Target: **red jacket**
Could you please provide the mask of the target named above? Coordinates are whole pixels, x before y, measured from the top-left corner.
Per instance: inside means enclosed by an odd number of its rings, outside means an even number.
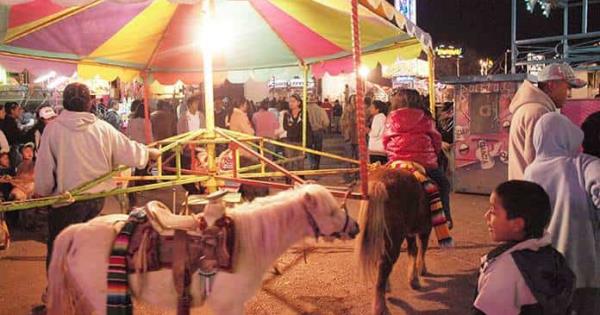
[[[389,161],[403,160],[416,162],[428,169],[432,169],[438,168],[437,155],[441,149],[441,135],[436,129],[434,120],[426,114],[423,110],[410,108],[402,108],[392,111],[389,115],[386,121],[383,136],[383,142]]]

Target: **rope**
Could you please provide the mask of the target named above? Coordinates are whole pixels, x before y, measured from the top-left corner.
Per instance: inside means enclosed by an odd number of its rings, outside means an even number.
[[[369,158],[366,145],[366,139],[364,109],[364,94],[362,78],[359,74],[359,70],[361,65],[361,51],[358,7],[358,0],[351,0],[352,10],[351,18],[353,42],[353,54],[354,70],[356,78],[356,115],[358,138],[360,166],[359,164],[361,187],[361,192],[364,198],[366,199],[368,195],[368,183],[367,162]]]

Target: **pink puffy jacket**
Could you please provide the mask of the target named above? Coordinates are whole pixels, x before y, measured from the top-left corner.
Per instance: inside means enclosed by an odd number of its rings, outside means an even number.
[[[441,149],[441,135],[436,129],[434,120],[426,114],[423,110],[410,108],[401,108],[391,112],[387,118],[383,134],[383,142],[389,161],[403,160],[416,162],[428,169],[432,169],[438,168],[437,155]]]

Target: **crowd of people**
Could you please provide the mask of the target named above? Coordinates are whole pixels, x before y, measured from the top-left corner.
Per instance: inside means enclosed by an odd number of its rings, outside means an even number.
[[[473,308],[473,314],[597,314],[600,309],[600,113],[591,114],[580,128],[557,111],[565,104],[570,89],[582,87],[585,83],[575,77],[573,70],[567,64],[552,64],[540,71],[537,86],[527,80],[522,84],[509,106],[512,116],[509,135],[509,181],[500,184],[491,195],[485,218],[492,240],[502,244],[483,257]],[[143,144],[205,127],[204,101],[202,95],[192,95],[178,108],[168,100],[160,100],[150,116],[151,137],[147,137],[144,102],[136,99],[131,105],[131,113],[125,128],[114,102],[93,104],[88,87],[74,82],[66,87],[63,96],[63,112],[58,116],[49,105],[37,108],[35,124],[28,128],[21,126],[22,108],[16,103],[8,102],[0,106],[0,197],[4,200],[23,200],[27,198],[60,194],[108,172],[118,165],[126,165],[136,169],[135,175],[145,175],[148,161],[158,158],[159,152]],[[307,106],[306,143],[310,149],[323,152],[323,139],[327,133],[341,133],[347,157],[358,159],[358,141],[362,136],[367,140],[370,163],[388,164],[397,161],[409,161],[421,166],[425,175],[436,184],[449,228],[453,227],[449,196],[450,184],[446,177],[443,133],[429,109],[428,100],[413,89],[393,89],[388,102],[365,97],[364,108],[357,108],[357,96],[349,93],[343,101],[315,100],[305,104],[299,95],[293,94],[286,99],[266,99],[256,104],[249,100],[215,99],[215,126],[237,132],[273,139],[299,146],[303,143],[303,106]],[[65,226],[91,219],[100,213],[105,201],[99,198],[55,207],[48,212],[48,263],[51,258],[53,241]],[[304,170],[304,158],[301,151],[267,145],[267,156],[292,158],[287,169]],[[356,125],[356,110],[366,110],[366,134],[359,134]],[[320,169],[320,155],[308,154],[310,169]],[[193,153],[185,149],[182,159],[183,167],[191,167]],[[202,187],[190,183],[184,188],[192,193],[202,192]],[[104,190],[114,183],[104,183],[91,192]],[[346,182],[357,180],[356,174],[345,174]],[[229,149],[221,145],[217,147],[219,155]],[[14,224],[19,218],[9,216],[9,223]]]

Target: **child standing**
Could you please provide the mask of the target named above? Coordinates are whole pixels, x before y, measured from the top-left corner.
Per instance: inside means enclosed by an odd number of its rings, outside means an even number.
[[[574,275],[567,265],[563,256],[551,246],[550,237],[544,230],[550,219],[551,211],[550,200],[543,188],[531,182],[513,180],[500,184],[490,196],[490,207],[484,215],[492,241],[503,243],[482,258],[476,296],[473,306],[473,314],[501,315],[520,314],[568,314],[574,289]]]

